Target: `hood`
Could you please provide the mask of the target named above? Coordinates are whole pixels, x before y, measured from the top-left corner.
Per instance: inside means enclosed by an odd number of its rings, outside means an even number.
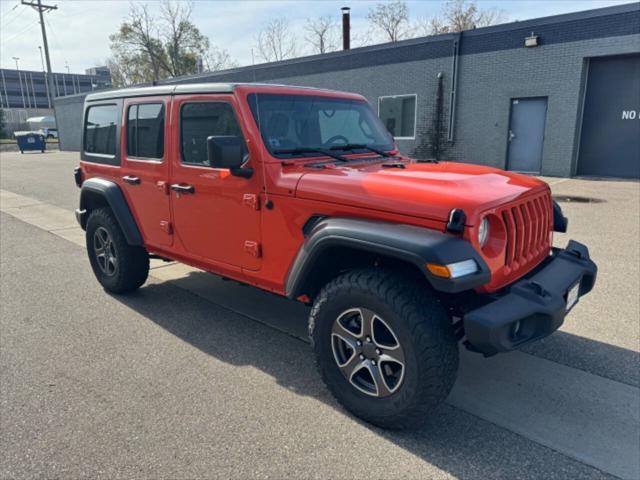
[[[512,173],[489,167],[451,162],[434,163],[405,163],[405,168],[384,168],[381,163],[339,166],[335,168],[315,169],[306,168],[297,186],[296,196],[300,198],[347,205],[446,222],[452,209],[459,208],[464,210],[470,225],[483,211],[508,203],[526,194],[548,189],[547,184],[533,177]]]

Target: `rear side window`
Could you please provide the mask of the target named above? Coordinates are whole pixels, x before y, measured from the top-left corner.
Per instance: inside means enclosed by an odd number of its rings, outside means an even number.
[[[207,137],[211,136],[224,135],[242,136],[241,130],[234,114],[233,108],[228,103],[216,102],[204,102],[200,103],[185,103],[181,110],[181,146],[183,163],[204,166],[210,166],[207,156]]]
[[[160,103],[147,104],[131,105],[128,110],[127,121],[127,156],[150,159],[162,159],[164,155],[164,104]]]
[[[116,135],[118,119],[118,105],[99,105],[90,107],[87,112],[84,134],[84,146],[85,152],[93,154],[116,156]]]

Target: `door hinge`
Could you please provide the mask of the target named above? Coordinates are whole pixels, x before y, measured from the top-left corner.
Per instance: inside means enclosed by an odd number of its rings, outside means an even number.
[[[260,209],[260,205],[258,197],[256,194],[244,194],[243,197],[243,204],[255,210],[259,210]]]
[[[160,221],[160,226],[161,230],[168,234],[168,235],[172,235],[173,233],[172,224],[168,221]]]
[[[260,258],[261,256],[261,247],[259,243],[254,241],[247,240],[244,244],[244,251],[249,254],[256,258]]]

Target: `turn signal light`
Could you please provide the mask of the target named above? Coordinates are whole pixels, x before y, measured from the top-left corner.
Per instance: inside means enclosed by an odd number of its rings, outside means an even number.
[[[426,265],[429,272],[435,276],[445,278],[450,278],[451,274],[447,266],[434,264],[430,263]]]
[[[469,259],[463,261],[445,265],[432,264],[430,263],[426,265],[429,272],[435,276],[443,278],[457,278],[478,272],[478,266],[474,259]]]

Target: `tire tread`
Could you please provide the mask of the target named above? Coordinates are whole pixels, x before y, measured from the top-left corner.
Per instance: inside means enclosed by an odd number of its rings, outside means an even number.
[[[351,271],[336,278],[327,284],[321,291],[315,301],[309,319],[309,336],[314,347],[316,364],[327,386],[341,404],[357,416],[381,427],[395,429],[415,428],[423,424],[432,410],[445,400],[455,382],[458,365],[458,353],[457,344],[449,316],[433,292],[423,282],[418,282],[407,276],[387,270],[371,268]],[[318,320],[322,310],[335,295],[356,293],[356,291],[372,294],[383,302],[405,322],[414,342],[417,357],[424,368],[420,370],[417,391],[409,391],[403,386],[394,396],[394,408],[386,415],[377,414],[373,416],[365,407],[360,408],[356,405],[346,405],[341,394],[341,388],[324,371],[319,353],[318,342],[314,342]]]

